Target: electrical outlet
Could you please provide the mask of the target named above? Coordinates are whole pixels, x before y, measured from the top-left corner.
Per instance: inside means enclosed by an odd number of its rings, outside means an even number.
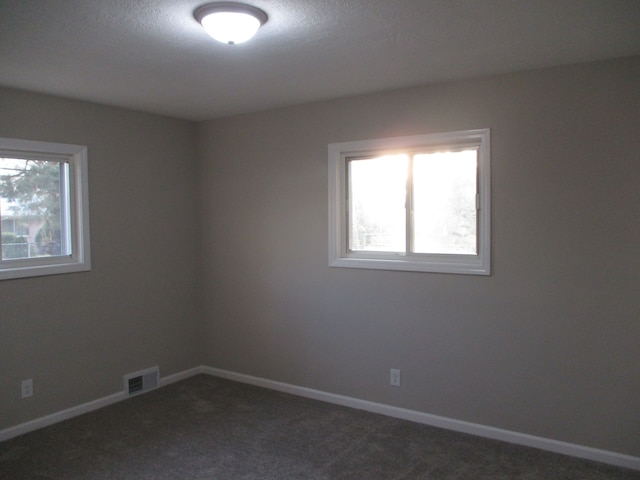
[[[398,369],[391,369],[390,372],[390,385],[398,387],[400,386],[400,370]]]
[[[21,391],[22,397],[20,398],[24,399],[33,396],[33,380],[31,379],[26,379],[28,380],[23,380],[21,384]]]

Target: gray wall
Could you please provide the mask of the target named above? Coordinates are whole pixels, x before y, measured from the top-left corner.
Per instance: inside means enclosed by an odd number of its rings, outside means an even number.
[[[573,66],[338,100],[211,121],[199,125],[200,176],[205,333],[204,364],[256,376],[487,425],[633,455],[640,455],[640,254],[640,160],[640,57],[616,61]],[[486,277],[328,268],[327,263],[327,143],[487,127],[492,129],[493,275]],[[389,367],[402,369],[402,388],[389,387]]]
[[[92,272],[0,281],[0,429],[87,402],[122,390],[122,374],[159,364],[162,376],[182,371],[198,364],[200,355],[197,333],[199,316],[196,268],[199,233],[196,220],[195,167],[195,126],[188,122],[7,89],[0,89],[0,136],[87,145],[88,151],[92,265]],[[20,381],[27,378],[34,379],[34,397],[20,400]]]
[[[0,136],[88,145],[93,271],[0,282],[0,429],[121,391],[121,376],[158,363],[164,376],[202,364],[289,383],[497,427],[638,456],[640,452],[640,304],[639,285],[640,151],[640,58],[559,68],[345,99],[194,124],[172,119],[0,88]],[[334,142],[487,127],[492,128],[493,276],[487,277],[339,269],[327,267],[327,144]],[[34,398],[19,400],[20,379],[34,378]],[[402,388],[388,387],[390,367],[402,369]]]

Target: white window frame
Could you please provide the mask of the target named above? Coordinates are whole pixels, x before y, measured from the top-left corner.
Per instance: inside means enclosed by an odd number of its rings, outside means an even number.
[[[377,139],[329,144],[328,149],[329,183],[329,267],[335,267],[461,274],[490,275],[490,230],[490,129],[478,129],[473,130]],[[399,253],[364,251],[349,251],[348,242],[348,206],[349,202],[347,188],[349,159],[366,156],[394,154],[424,149],[425,153],[439,151],[459,150],[463,148],[473,148],[478,150],[477,217],[477,255]]]
[[[66,193],[69,197],[69,210],[64,216],[63,221],[67,221],[71,224],[66,226],[67,235],[71,242],[71,254],[67,255],[35,258],[21,259],[0,260],[0,280],[86,271],[91,270],[90,249],[87,148],[86,146],[35,141],[6,138],[0,138],[0,157],[30,158],[59,161],[67,163],[69,171],[69,184],[61,184],[61,194]]]

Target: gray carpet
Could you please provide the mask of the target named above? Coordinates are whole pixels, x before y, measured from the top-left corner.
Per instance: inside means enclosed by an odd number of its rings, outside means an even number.
[[[322,480],[345,479],[438,479],[540,479],[621,480],[640,479],[639,472],[444,430],[202,375],[189,379],[70,420],[0,443],[0,476],[2,480],[73,479],[181,479],[206,480],[249,479],[273,480],[298,479]]]

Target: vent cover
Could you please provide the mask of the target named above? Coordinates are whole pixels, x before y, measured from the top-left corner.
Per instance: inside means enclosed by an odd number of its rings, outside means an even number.
[[[130,396],[146,392],[156,388],[159,386],[159,367],[156,366],[148,369],[133,373],[124,376],[124,388],[126,393]]]

